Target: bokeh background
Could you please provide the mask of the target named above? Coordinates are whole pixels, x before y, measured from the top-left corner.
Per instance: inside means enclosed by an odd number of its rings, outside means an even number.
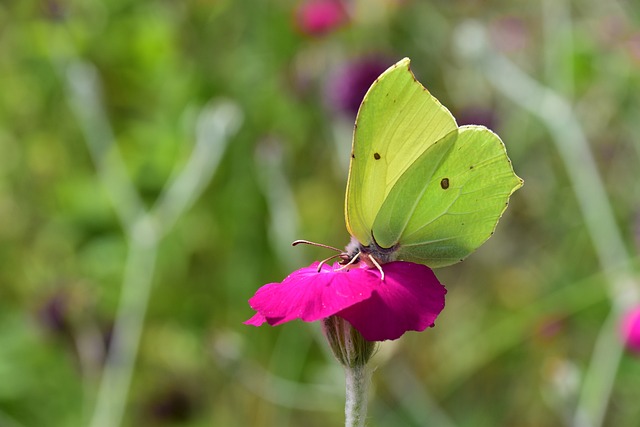
[[[246,300],[264,283],[281,280],[288,272],[329,255],[321,248],[288,246],[293,239],[303,238],[340,247],[349,241],[342,212],[354,113],[369,83],[386,67],[408,55],[417,78],[463,123],[485,124],[499,133],[525,186],[515,194],[493,238],[464,262],[435,272],[448,289],[447,305],[435,328],[382,345],[375,359],[369,426],[640,426],[640,358],[624,351],[618,336],[617,317],[638,300],[637,253],[640,242],[640,2],[620,0],[450,1],[375,0],[257,1],[5,0],[0,3],[0,426],[337,426],[343,424],[343,375],[327,350],[317,324],[292,323],[275,328],[242,325],[252,314]]]

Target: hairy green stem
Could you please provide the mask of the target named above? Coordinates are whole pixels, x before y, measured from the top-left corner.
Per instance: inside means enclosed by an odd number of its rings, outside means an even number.
[[[367,410],[368,387],[371,373],[366,365],[376,349],[376,342],[367,341],[349,322],[339,316],[331,316],[323,320],[323,332],[335,357],[344,367],[346,380],[345,427],[364,427],[366,418]]]
[[[345,419],[345,427],[364,427],[367,414],[368,388],[370,380],[370,371],[366,365],[355,365],[353,366],[345,366],[346,388]]]

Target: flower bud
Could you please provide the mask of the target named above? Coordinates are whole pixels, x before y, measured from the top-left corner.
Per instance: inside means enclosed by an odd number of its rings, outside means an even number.
[[[352,368],[359,366],[365,366],[375,351],[376,346],[376,342],[368,341],[364,339],[360,333],[351,324],[341,317],[335,316],[331,316],[323,320],[323,331],[333,353],[336,358],[343,366]]]

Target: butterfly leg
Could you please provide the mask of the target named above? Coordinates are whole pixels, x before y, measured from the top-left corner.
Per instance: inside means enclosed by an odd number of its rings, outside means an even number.
[[[370,254],[368,254],[368,257],[370,260],[377,268],[380,272],[381,274],[381,280],[384,281],[385,274],[381,266],[374,257]]]

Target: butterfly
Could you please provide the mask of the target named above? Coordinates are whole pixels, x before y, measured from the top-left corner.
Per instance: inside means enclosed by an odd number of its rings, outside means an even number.
[[[356,118],[345,202],[346,227],[353,239],[347,248],[347,260],[364,259],[377,265],[397,260],[421,263],[432,268],[446,266],[462,260],[486,241],[493,233],[511,195],[523,185],[523,180],[516,175],[502,141],[494,132],[481,125],[458,126],[453,116],[412,74],[409,58],[404,58],[389,68],[375,80],[364,97]]]
[[[490,237],[507,206],[510,195],[523,185],[523,181],[515,174],[503,143],[497,135],[485,127],[473,125],[459,127],[451,113],[416,80],[409,67],[411,61],[405,58],[389,68],[373,83],[363,99],[356,119],[345,203],[346,226],[353,239],[345,251],[325,245],[298,239],[293,244],[305,243],[332,249],[340,254],[293,272],[280,283],[270,283],[259,289],[249,302],[256,313],[246,324],[259,326],[266,322],[274,326],[295,319],[310,321],[343,317],[368,341],[394,340],[409,330],[421,331],[432,325],[444,307],[446,290],[430,269],[456,263],[470,254]],[[340,256],[340,262],[328,267],[325,262]]]

